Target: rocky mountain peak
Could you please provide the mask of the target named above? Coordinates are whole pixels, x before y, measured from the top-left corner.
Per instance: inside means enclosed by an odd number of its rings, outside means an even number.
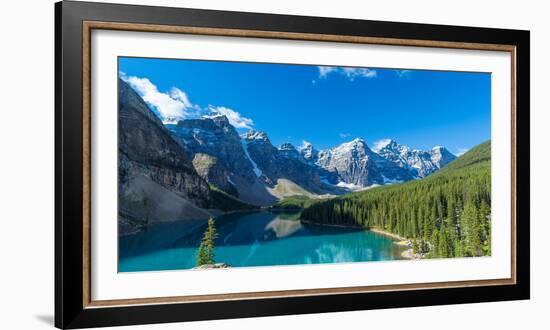
[[[266,133],[262,131],[250,130],[242,136],[244,140],[245,140],[250,143],[251,142],[268,144],[272,144],[271,143]]]
[[[374,151],[377,153],[381,154],[387,152],[396,152],[401,154],[404,153],[411,151],[412,150],[408,147],[399,143],[392,139],[385,139],[379,141],[375,143],[372,149]]]
[[[440,168],[446,165],[450,162],[457,158],[456,157],[456,156],[448,151],[445,147],[439,146],[434,146],[430,152],[431,156],[431,161],[435,164]]]
[[[377,142],[373,148],[374,151],[379,155],[400,167],[409,169],[414,177],[424,177],[430,174],[444,166],[457,157],[441,146],[437,146],[428,151],[412,149],[406,146],[402,145],[391,139],[386,139]]]
[[[350,142],[350,143],[357,144],[366,144],[366,141],[362,138],[356,138],[351,141]]]
[[[394,140],[390,139],[384,139],[374,143],[372,150],[376,151],[376,152],[383,149],[392,149],[396,144],[396,142]]]
[[[317,160],[319,151],[315,149],[311,143],[305,140],[299,150],[302,157],[307,161],[312,162],[316,162]]]
[[[296,148],[290,143],[283,143],[279,148],[279,150],[280,154],[284,157],[291,158],[300,158],[300,154]]]
[[[368,155],[372,153],[365,140],[361,138],[356,138],[349,142],[344,143],[337,147],[331,150],[333,154],[341,154],[350,153],[357,154],[357,156],[364,156]]]
[[[297,151],[295,147],[290,143],[284,143],[280,145],[279,150],[290,151]]]
[[[431,149],[431,153],[434,154],[441,154],[441,155],[451,153],[445,147],[441,146],[435,146]]]
[[[181,120],[175,125],[179,128],[200,129],[214,132],[215,131],[222,133],[228,133],[234,135],[238,135],[235,129],[229,122],[229,121],[225,115],[219,115],[211,117],[205,117],[197,119],[187,119]],[[167,125],[168,128],[172,128],[174,125]]]
[[[395,165],[377,154],[370,149],[364,139],[357,138],[349,142],[344,143],[334,148],[326,150],[320,151],[316,164],[331,172],[336,173],[342,181],[337,183],[338,186],[347,187],[354,189],[369,186],[375,184],[382,184],[406,181],[412,178],[408,171]]]
[[[225,115],[215,115],[217,116],[206,117],[208,118],[215,122],[217,125],[221,127],[232,126],[230,123],[228,119]]]

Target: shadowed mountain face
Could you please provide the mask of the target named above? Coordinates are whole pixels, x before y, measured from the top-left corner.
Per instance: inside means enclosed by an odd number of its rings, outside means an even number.
[[[235,129],[224,115],[211,118],[180,120],[177,125],[169,125],[168,127],[172,133],[182,145],[184,149],[194,155],[199,154],[206,154],[216,158],[218,163],[227,169],[231,173],[235,173],[239,175],[246,181],[253,183],[256,177],[253,171],[253,167],[243,150],[240,137]],[[225,182],[217,182],[222,186],[232,179],[225,178]]]
[[[180,120],[177,125],[167,125],[167,127],[178,142],[193,159],[193,165],[200,175],[209,182],[225,192],[252,204],[259,205],[269,205],[277,199],[270,194],[260,178],[260,172],[248,154],[238,133],[225,116],[217,116],[212,118]]]
[[[270,186],[275,186],[282,179],[288,180],[315,194],[321,194],[330,192],[330,187],[326,186],[321,182],[319,169],[317,167],[307,163],[296,149],[290,143],[285,143],[279,148],[274,147],[265,132],[257,131],[250,131],[242,137],[245,142],[244,146],[250,156],[262,173],[262,177],[265,183]]]
[[[219,116],[213,118],[180,120],[177,125],[167,125],[173,135],[193,158],[193,164],[201,176],[224,191],[238,197],[239,188],[236,181],[248,186],[253,185],[256,179],[253,169],[242,148],[240,137],[235,129],[229,122],[225,116]]]
[[[209,190],[207,182],[197,174],[190,159],[186,156],[182,148],[172,137],[159,119],[151,111],[142,99],[123,81],[119,79],[119,141],[118,145],[119,197],[119,215],[123,223],[144,224],[157,221],[166,221],[196,218],[203,218],[209,215],[202,209],[209,206]],[[178,207],[169,206],[166,201],[170,201]]]

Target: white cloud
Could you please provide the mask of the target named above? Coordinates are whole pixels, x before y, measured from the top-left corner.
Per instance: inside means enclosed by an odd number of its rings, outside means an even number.
[[[210,118],[222,115],[227,117],[231,125],[239,129],[251,129],[254,124],[252,119],[244,117],[238,112],[232,109],[222,106],[210,106],[203,108],[191,102],[187,93],[176,87],[172,87],[169,92],[160,92],[155,84],[152,83],[148,78],[144,78],[133,76],[126,76],[123,72],[119,72],[119,76],[125,81],[141,96],[144,101],[150,105],[164,124],[173,123],[177,123],[177,121],[189,118],[200,118],[201,116],[205,118]]]
[[[327,78],[328,75],[333,74],[338,74],[342,75],[346,77],[351,81],[352,81],[359,77],[364,78],[373,78],[377,76],[377,71],[372,69],[366,68],[357,68],[339,67],[323,66],[319,66],[319,78]]]
[[[163,123],[173,123],[186,118],[190,116],[192,112],[199,108],[191,103],[186,93],[175,87],[171,89],[169,93],[164,93],[159,91],[156,85],[151,82],[148,78],[142,78],[134,76],[129,76],[121,75],[121,78],[127,82],[143,99],[146,102],[154,108],[159,116]]]
[[[409,77],[412,72],[411,70],[394,70],[394,71],[399,78]]]
[[[325,66],[320,66],[318,67],[319,71],[319,77],[322,78],[326,78],[326,76],[332,72],[335,72],[337,68],[333,67]]]
[[[339,137],[343,139],[347,138],[351,136],[351,134],[347,133],[339,133]]]
[[[205,118],[210,118],[218,116],[223,115],[227,117],[231,125],[238,129],[251,129],[254,124],[253,120],[249,118],[244,117],[238,112],[226,107],[220,106],[215,106],[209,105],[208,108],[211,114],[209,115],[204,115]]]
[[[191,118],[210,118],[222,115],[226,116],[230,124],[239,129],[251,129],[254,124],[252,119],[244,117],[238,112],[232,109],[222,106],[214,106],[210,105],[206,108],[202,108],[198,105],[194,104],[190,101],[189,96],[181,89],[173,87],[167,92],[160,92],[155,84],[152,83],[148,78],[144,78],[133,76],[128,76],[121,71],[118,76],[126,82],[141,96],[144,101],[150,105],[164,124],[175,123],[180,120]]]
[[[173,87],[170,91],[170,97],[175,100],[177,100],[183,103],[183,105],[187,108],[193,108],[195,107],[190,101],[187,94],[181,90],[175,87]]]

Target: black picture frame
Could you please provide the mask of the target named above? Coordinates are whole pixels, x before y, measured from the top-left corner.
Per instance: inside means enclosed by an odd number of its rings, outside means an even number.
[[[530,293],[530,169],[530,145],[529,128],[530,106],[530,31],[357,20],[174,8],[63,1],[55,4],[55,215],[55,326],[59,328],[78,328],[203,320],[346,311],[387,308],[529,299]],[[84,286],[85,262],[83,244],[84,229],[82,219],[84,210],[83,149],[83,21],[95,21],[250,30],[416,40],[511,45],[516,48],[516,164],[516,197],[516,283],[512,285],[493,285],[415,290],[387,291],[219,301],[98,307],[92,308],[85,307]]]

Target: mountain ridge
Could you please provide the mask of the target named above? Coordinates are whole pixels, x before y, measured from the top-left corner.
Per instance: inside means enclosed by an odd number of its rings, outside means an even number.
[[[318,150],[310,142],[305,142],[301,148],[287,142],[275,147],[266,132],[252,129],[240,135],[223,114],[215,117],[180,120],[177,125],[166,125],[170,131],[193,158],[198,172],[207,181],[233,196],[258,205],[266,205],[281,197],[271,194],[281,178],[287,180],[314,194],[340,194],[373,186],[404,182],[424,177],[440,169],[457,157],[443,147],[437,146],[428,151],[413,149],[388,139],[386,143],[377,145],[371,149],[363,138],[356,138],[328,149]],[[254,185],[255,193],[251,196],[245,196],[247,188]]]

